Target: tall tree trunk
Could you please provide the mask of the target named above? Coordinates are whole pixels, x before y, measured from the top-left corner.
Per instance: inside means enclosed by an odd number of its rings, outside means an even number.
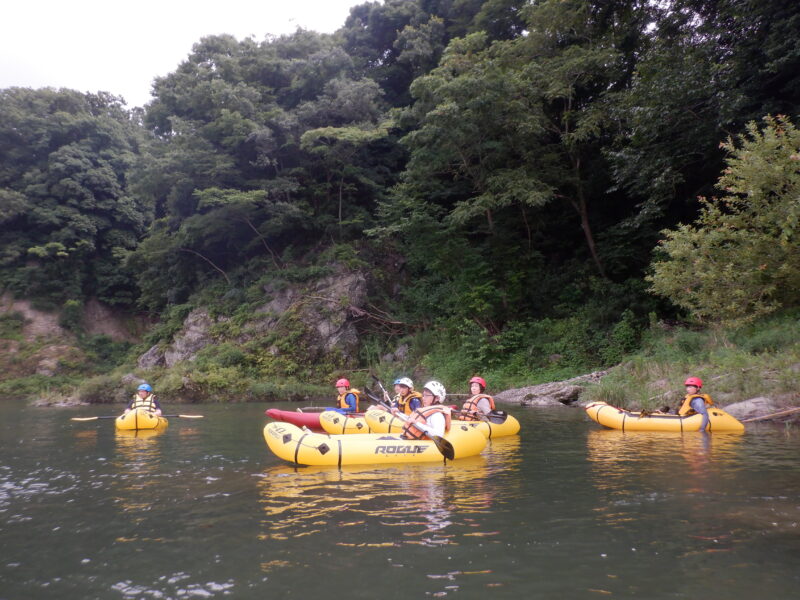
[[[597,253],[589,220],[588,208],[581,179],[580,166],[580,158],[573,159],[573,164],[576,176],[578,201],[571,200],[573,206],[579,214],[581,221],[581,226],[591,254],[600,275],[604,278],[606,277],[605,271]]]

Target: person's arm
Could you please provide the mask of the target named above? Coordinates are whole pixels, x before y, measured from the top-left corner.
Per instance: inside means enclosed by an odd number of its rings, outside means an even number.
[[[709,418],[704,398],[698,397],[693,397],[690,403],[692,409],[703,416],[699,431],[706,431],[709,424]]]
[[[421,400],[415,397],[410,399],[409,406],[411,411],[413,411],[421,407]]]
[[[487,398],[481,398],[478,403],[478,408],[479,412],[485,415],[491,412],[491,404]]]
[[[343,409],[346,413],[351,413],[356,412],[357,404],[357,400],[355,394],[349,393],[345,396],[345,400],[347,407]]]
[[[437,412],[428,417],[426,424],[431,431],[429,432],[441,437],[445,435],[446,420],[444,414]]]
[[[154,395],[153,399],[153,403],[155,408],[154,413],[155,415],[160,416],[162,415],[162,411],[161,408],[160,403],[157,398]]]

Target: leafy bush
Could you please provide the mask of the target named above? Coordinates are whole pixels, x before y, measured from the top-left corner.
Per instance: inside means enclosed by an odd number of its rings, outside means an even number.
[[[653,273],[647,278],[652,284],[652,290],[691,312],[697,320],[735,325],[749,322],[785,306],[797,306],[800,299],[800,133],[786,117],[765,117],[765,128],[759,131],[754,121],[747,125],[747,133],[735,140],[729,138],[722,146],[729,152],[728,165],[716,186],[728,194],[722,198],[702,199],[702,212],[694,225],[682,225],[676,230],[666,232],[661,244],[662,255],[653,263]]]

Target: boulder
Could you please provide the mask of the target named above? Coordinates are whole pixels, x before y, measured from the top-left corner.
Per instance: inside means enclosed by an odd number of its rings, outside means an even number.
[[[493,397],[497,402],[519,404],[523,406],[555,406],[568,405],[577,402],[584,388],[581,384],[599,381],[602,377],[606,375],[608,371],[599,371],[560,382],[552,382],[531,386],[503,391]]]
[[[765,397],[757,397],[725,406],[724,410],[736,418],[742,420],[766,415],[780,411],[782,407],[778,405],[775,400]]]

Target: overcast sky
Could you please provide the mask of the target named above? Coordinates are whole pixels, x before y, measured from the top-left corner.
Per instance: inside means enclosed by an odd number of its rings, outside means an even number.
[[[229,33],[241,40],[249,36],[261,42],[267,34],[277,35],[294,32],[297,27],[322,32],[333,32],[344,24],[351,6],[362,4],[367,0],[140,0],[128,3],[112,0],[11,0],[4,4],[0,21],[0,87],[65,87],[85,92],[107,91],[124,97],[130,107],[143,105],[150,100],[150,88],[153,78],[171,73],[188,55],[194,43],[207,35]]]

